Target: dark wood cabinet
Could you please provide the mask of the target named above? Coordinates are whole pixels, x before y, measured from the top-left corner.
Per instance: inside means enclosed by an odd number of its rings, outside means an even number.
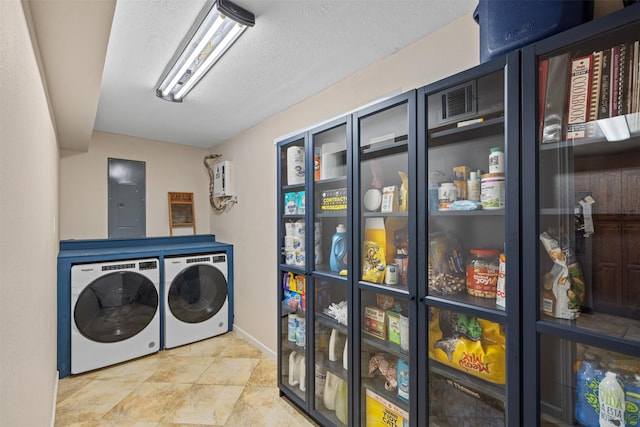
[[[637,221],[633,222],[627,222],[622,225],[622,268],[623,300],[623,305],[624,309],[635,313],[635,317],[640,316],[638,312],[640,308],[640,243],[640,222]]]
[[[622,196],[620,172],[617,170],[601,170],[590,173],[590,185],[593,197],[596,202],[593,209],[593,213],[603,219],[618,219],[621,212],[621,204]]]
[[[640,189],[640,167],[636,167],[621,169],[621,197],[622,215],[635,217],[640,220],[640,197],[638,197],[638,192]],[[640,162],[640,153],[633,159]]]
[[[598,221],[596,225],[594,237],[594,284],[593,291],[596,310],[629,317],[640,318],[640,255],[640,247],[638,243],[640,236],[640,221]]]
[[[637,194],[640,187],[640,153],[633,153],[622,153],[599,156],[592,156],[576,159],[576,180],[579,173],[583,179],[588,175],[588,190],[595,201],[593,208],[593,214],[600,220],[640,220],[640,199]],[[576,190],[578,186],[576,182]]]
[[[594,304],[594,308],[599,311],[606,311],[611,312],[619,309],[622,305],[622,225],[618,222],[601,222],[596,224],[596,229],[594,235],[594,262],[593,266],[594,272],[594,284],[593,288]]]

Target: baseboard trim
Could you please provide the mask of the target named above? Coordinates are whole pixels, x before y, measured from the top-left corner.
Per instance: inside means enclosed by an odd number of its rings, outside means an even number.
[[[57,404],[57,395],[59,380],[59,372],[57,369],[55,372],[54,387],[53,394],[52,411],[50,423],[50,427],[55,427],[56,412]]]
[[[249,334],[241,328],[234,324],[233,327],[233,331],[234,331],[252,344],[257,347],[266,355],[272,359],[276,361],[277,356],[275,352],[256,339],[256,338]]]

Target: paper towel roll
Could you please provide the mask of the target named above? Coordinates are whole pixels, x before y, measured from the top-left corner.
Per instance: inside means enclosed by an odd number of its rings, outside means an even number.
[[[287,149],[287,182],[289,185],[300,184],[304,184],[305,172],[304,155],[304,151],[303,147],[296,146],[292,146]]]

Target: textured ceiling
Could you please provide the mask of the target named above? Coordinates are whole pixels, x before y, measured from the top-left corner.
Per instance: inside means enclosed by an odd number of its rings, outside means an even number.
[[[474,0],[235,0],[236,4],[254,13],[256,21],[180,104],[168,102],[154,96],[157,83],[201,10],[209,4],[206,0],[118,0],[115,6],[100,88],[94,129],[103,131],[207,148],[225,141],[267,118],[325,89],[371,64],[388,56],[472,10],[478,3]],[[48,19],[42,5],[81,4],[86,2],[63,0],[30,0],[41,13],[34,13],[37,28]],[[82,40],[84,28],[76,22],[65,21],[64,25],[75,26],[75,36]],[[71,136],[61,138],[61,147],[77,148]],[[45,67],[54,61],[43,52]],[[67,72],[74,73],[74,63],[70,60]],[[94,0],[86,3],[112,3],[106,0]],[[59,115],[53,98],[54,113],[58,122]],[[56,84],[46,73],[50,88]],[[97,107],[91,104],[89,111]]]

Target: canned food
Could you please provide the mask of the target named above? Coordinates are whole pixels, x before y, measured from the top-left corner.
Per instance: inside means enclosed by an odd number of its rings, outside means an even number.
[[[398,266],[395,264],[388,264],[386,267],[385,276],[384,278],[385,284],[390,285],[397,285],[398,283]]]

